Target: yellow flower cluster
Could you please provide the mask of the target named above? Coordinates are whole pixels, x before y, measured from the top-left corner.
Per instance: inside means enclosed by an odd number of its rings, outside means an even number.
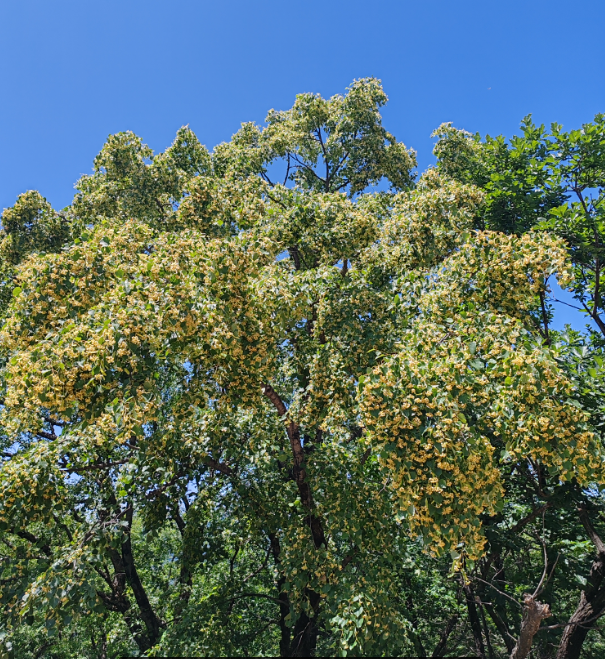
[[[63,476],[57,467],[57,449],[46,444],[37,444],[2,465],[2,477],[0,481],[0,531],[10,527],[14,529],[21,529],[38,522],[47,523],[52,511],[59,513],[65,503]]]
[[[547,281],[551,275],[557,274],[561,286],[569,285],[572,276],[564,243],[559,239],[545,233],[535,235],[527,234],[517,237],[495,232],[479,231],[443,264],[433,276],[434,286],[423,298],[420,303],[422,310],[436,315],[488,307],[515,318],[527,319],[529,311],[535,308],[538,293],[546,291]]]
[[[49,257],[43,263],[33,257],[21,270],[22,291],[14,305],[14,312],[0,335],[3,347],[12,354],[7,370],[9,381],[5,404],[13,432],[38,430],[33,417],[41,405],[66,422],[76,416],[87,425],[94,424],[105,434],[128,438],[132,432],[141,433],[141,426],[156,419],[162,404],[159,373],[189,366],[189,374],[203,373],[205,382],[210,370],[215,389],[205,394],[215,399],[237,396],[240,404],[259,398],[258,384],[268,369],[268,341],[272,334],[264,330],[263,314],[255,300],[250,274],[263,251],[236,238],[229,240],[212,240],[192,229],[178,234],[157,234],[148,226],[132,221],[118,227],[103,224],[81,242],[63,253]],[[204,399],[204,391],[194,391],[192,404]]]
[[[411,193],[401,193],[395,196],[391,212],[382,225],[378,242],[366,251],[362,258],[363,263],[394,273],[405,273],[416,268],[430,268],[441,261],[468,239],[484,203],[484,193],[475,187],[461,184],[443,177],[435,169],[429,169],[422,176],[416,189]]]
[[[360,381],[359,397],[368,440],[381,451],[381,462],[390,474],[402,508],[414,532],[422,535],[433,552],[464,546],[469,556],[480,556],[484,542],[480,527],[481,514],[494,514],[503,501],[499,465],[502,455],[548,466],[564,480],[574,478],[583,484],[603,480],[603,456],[586,416],[573,400],[572,385],[547,348],[531,341],[522,321],[534,296],[544,288],[545,278],[553,272],[566,273],[565,255],[560,244],[548,236],[515,238],[493,233],[480,233],[449,258],[418,302],[422,314],[402,337],[396,351]]]

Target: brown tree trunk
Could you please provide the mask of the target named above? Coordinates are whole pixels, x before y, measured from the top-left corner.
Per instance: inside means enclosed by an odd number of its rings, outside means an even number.
[[[303,506],[308,510],[309,514],[305,520],[311,531],[312,537],[316,548],[326,544],[325,537],[321,520],[313,514],[314,505],[310,487],[306,477],[306,471],[304,467],[305,457],[300,436],[300,429],[296,423],[289,421],[286,427],[287,434],[290,441],[293,457],[293,476],[298,488],[300,500]],[[265,384],[262,389],[264,394],[273,404],[280,416],[285,417],[287,413],[287,408],[279,396],[270,385]]]
[[[520,632],[518,639],[511,653],[511,659],[526,659],[532,646],[533,639],[540,626],[542,620],[551,615],[548,604],[543,604],[534,599],[534,595],[524,594],[524,609]]]
[[[580,602],[564,630],[556,656],[557,659],[579,659],[584,641],[588,633],[597,621],[599,616],[603,615],[605,604],[605,589],[600,589],[597,597],[593,597],[589,601],[584,590],[581,594]],[[604,566],[601,564],[601,572]]]
[[[301,503],[308,513],[305,519],[305,524],[309,527],[315,548],[319,549],[322,545],[327,546],[322,520],[314,514],[315,508],[310,486],[308,482],[305,466],[305,454],[301,442],[300,429],[294,421],[287,421],[286,430],[290,442],[293,458],[293,476],[297,486]],[[293,636],[290,646],[290,657],[314,656],[317,640],[317,626],[316,621],[321,599],[319,594],[310,590],[306,594],[311,605],[312,613],[301,612],[293,631]],[[275,390],[270,385],[266,384],[262,388],[262,392],[273,405],[281,417],[285,418],[287,414],[287,408]]]
[[[126,535],[126,541],[122,543],[122,558],[126,579],[131,588],[139,609],[139,611],[147,632],[142,642],[146,646],[145,650],[150,649],[160,640],[162,624],[152,608],[137,571],[132,550],[130,535]],[[127,517],[130,526],[132,520],[132,508]]]
[[[290,653],[290,657],[310,657],[314,656],[317,642],[317,627],[316,620],[320,599],[320,595],[311,590],[307,592],[312,611],[311,617],[304,610],[299,617],[294,627]]]
[[[179,578],[179,596],[175,606],[175,612],[174,617],[177,619],[181,617],[188,605],[191,594],[192,586],[192,578],[190,550],[188,544],[186,536],[186,524],[177,509],[173,514],[173,518],[180,532],[182,544],[182,550],[180,571]]]
[[[580,507],[578,512],[582,523],[597,551],[597,556],[592,565],[585,589],[581,593],[578,605],[568,624],[564,629],[556,657],[560,659],[579,659],[584,641],[589,631],[597,622],[599,617],[605,613],[605,545],[592,526],[586,508]]]
[[[433,652],[431,656],[434,658],[438,658],[443,656],[445,654],[448,640],[459,619],[459,614],[454,614],[448,621],[445,628],[442,632],[438,643]]]

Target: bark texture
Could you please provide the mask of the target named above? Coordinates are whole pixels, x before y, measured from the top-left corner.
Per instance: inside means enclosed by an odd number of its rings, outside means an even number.
[[[605,611],[605,544],[596,532],[590,521],[587,509],[581,506],[578,510],[580,519],[598,554],[592,564],[586,587],[581,593],[579,602],[575,611],[564,630],[557,653],[557,659],[579,659],[584,641],[588,633]]]
[[[524,600],[523,615],[519,637],[511,653],[511,659],[525,659],[528,655],[531,649],[533,639],[541,624],[542,620],[550,616],[550,609],[548,604],[543,604],[536,600],[534,596],[529,594],[524,594]]]
[[[322,522],[320,518],[313,513],[315,508],[305,468],[305,453],[303,449],[299,426],[293,421],[287,421],[286,430],[290,442],[293,459],[292,473],[297,486],[301,503],[308,512],[304,522],[310,529],[315,548],[319,549],[322,545],[327,546]],[[305,592],[309,602],[311,611],[301,613],[293,629],[289,652],[289,656],[296,657],[314,656],[317,642],[317,625],[316,621],[321,599],[319,594],[311,590]],[[264,384],[261,391],[273,405],[280,416],[285,419],[287,415],[287,408],[275,390],[268,384]],[[282,627],[282,638],[279,649],[284,652],[286,633]],[[279,598],[284,602],[282,613],[285,613],[286,594],[282,593]],[[275,556],[275,548],[272,548]]]

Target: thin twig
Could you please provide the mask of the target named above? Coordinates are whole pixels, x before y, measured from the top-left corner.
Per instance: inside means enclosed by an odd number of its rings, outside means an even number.
[[[497,592],[502,595],[506,597],[515,603],[520,608],[522,608],[522,605],[514,598],[509,595],[503,591],[502,591],[497,588],[491,583],[486,581],[479,577],[473,577],[477,580],[482,582],[489,586]]]

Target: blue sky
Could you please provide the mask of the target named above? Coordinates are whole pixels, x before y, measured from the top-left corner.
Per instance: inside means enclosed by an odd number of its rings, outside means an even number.
[[[0,208],[12,205],[19,192],[36,188],[58,208],[70,203],[76,178],[91,171],[92,161],[109,133],[133,129],[157,152],[170,144],[179,126],[188,124],[209,148],[229,138],[244,120],[262,121],[269,108],[287,109],[298,92],[313,91],[327,96],[344,91],[354,78],[374,75],[382,80],[390,101],[384,111],[385,125],[396,137],[417,150],[421,169],[432,163],[430,132],[445,120],[474,132],[511,135],[529,112],[538,123],[556,121],[568,128],[577,127],[605,109],[605,50],[602,39],[605,22],[604,0],[578,0],[573,3],[538,0],[477,1],[333,0],[294,2],[223,0],[212,2],[205,0],[107,0],[102,3],[67,0],[2,0],[0,6]],[[558,324],[568,318],[559,312]]]

